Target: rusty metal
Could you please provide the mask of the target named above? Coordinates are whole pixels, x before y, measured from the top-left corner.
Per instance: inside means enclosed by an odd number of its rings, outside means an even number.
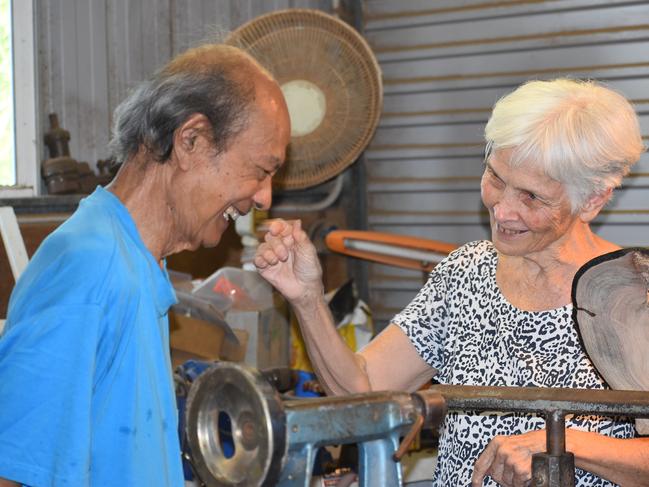
[[[58,194],[77,193],[81,190],[81,186],[78,166],[77,161],[70,156],[69,147],[70,133],[59,125],[58,117],[56,113],[49,114],[50,127],[49,131],[44,134],[44,142],[48,149],[50,157],[42,162],[41,167],[41,176],[45,181],[49,194]]]
[[[554,410],[546,413],[546,452],[542,453],[537,453],[532,456],[532,482],[535,487],[548,487],[552,486],[569,487],[574,487],[575,483],[574,472],[574,455],[565,449],[565,415],[563,411]]]
[[[70,132],[60,127],[57,113],[50,113],[48,117],[50,124],[50,129],[44,135],[44,141],[49,151],[50,158],[56,158],[64,156],[70,157],[69,144]]]
[[[430,389],[416,393],[425,399],[429,396],[434,397],[436,393],[441,394],[446,401],[448,409],[479,410],[494,410],[531,413],[557,410],[566,413],[591,413],[610,416],[649,417],[649,392],[639,391],[604,390],[524,387],[490,387],[474,386],[434,385]]]
[[[503,411],[543,414],[546,419],[546,452],[534,455],[532,461],[532,486],[537,487],[574,487],[574,457],[565,447],[565,414],[581,413],[611,416],[649,417],[649,392],[572,389],[459,386],[439,385],[413,394],[394,392],[377,392],[341,397],[327,397],[279,402],[278,396],[262,374],[236,364],[221,363],[205,372],[206,376],[194,382],[188,400],[186,428],[191,448],[192,463],[206,486],[272,485],[309,487],[316,451],[321,446],[357,443],[359,451],[359,487],[395,487],[402,485],[401,465],[395,460],[406,447],[407,440],[424,423],[436,429],[448,410]],[[232,419],[232,436],[236,443],[236,455],[227,459],[219,445],[219,432],[214,420],[220,411],[226,411]],[[265,376],[277,383],[290,382],[290,376],[282,377],[284,371],[266,371]],[[399,449],[399,438],[404,436],[406,440]],[[232,468],[235,463],[244,471],[236,471]],[[258,474],[251,475],[256,467],[260,467]]]
[[[561,411],[549,411],[546,417],[546,431],[548,432],[546,440],[546,449],[549,454],[554,455],[560,455],[565,453],[565,414]]]
[[[565,440],[565,415],[569,413],[591,413],[609,416],[649,417],[649,392],[639,391],[599,390],[548,388],[492,387],[439,385],[418,393],[426,402],[437,401],[437,396],[441,395],[445,399],[448,409],[486,411],[495,410],[528,413],[539,413],[544,415],[546,423],[546,452],[534,454],[532,458],[532,486],[537,487],[574,487],[574,455],[566,451]]]
[[[393,455],[394,462],[399,462],[402,458],[408,451],[413,442],[414,441],[424,425],[424,416],[421,414],[417,414],[415,421],[411,428],[404,438],[401,442],[397,450]]]

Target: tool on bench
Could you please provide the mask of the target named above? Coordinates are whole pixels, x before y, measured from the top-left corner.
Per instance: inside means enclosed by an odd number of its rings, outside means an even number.
[[[576,389],[451,386],[439,385],[413,394],[398,392],[376,392],[347,396],[283,401],[266,377],[256,370],[237,364],[221,362],[208,369],[193,382],[188,396],[185,417],[191,462],[198,476],[206,486],[272,486],[309,487],[315,451],[321,446],[357,443],[359,453],[359,487],[394,487],[402,485],[402,472],[399,460],[408,442],[424,424],[436,428],[449,410],[506,411],[543,414],[546,418],[547,452],[534,455],[532,469],[534,487],[562,487],[574,485],[574,458],[565,448],[565,414],[589,413],[635,417],[649,417],[649,394],[644,392]],[[225,423],[229,431],[222,431]]]

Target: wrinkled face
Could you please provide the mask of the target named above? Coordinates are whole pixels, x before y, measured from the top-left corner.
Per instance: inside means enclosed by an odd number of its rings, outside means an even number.
[[[517,167],[510,167],[508,161],[512,151],[505,149],[496,151],[488,158],[481,182],[481,193],[483,202],[489,212],[493,243],[500,252],[506,255],[522,256],[545,250],[564,239],[569,238],[569,231],[578,218],[572,214],[569,198],[562,184],[546,175],[536,168],[527,164]]]
[[[185,193],[181,197],[184,202],[182,214],[177,222],[184,248],[195,249],[200,246],[211,247],[216,246],[231,220],[247,213],[254,207],[267,210],[271,204],[271,178],[283,164],[290,137],[290,125],[287,109],[279,88],[273,85],[257,91],[255,104],[257,108],[252,110],[245,129],[230,142],[227,150],[217,155],[209,144],[203,142],[203,148],[196,151],[190,176],[177,182],[182,186],[176,190]]]

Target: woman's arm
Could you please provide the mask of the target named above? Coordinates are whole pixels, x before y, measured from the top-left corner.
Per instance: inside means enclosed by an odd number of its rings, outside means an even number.
[[[566,439],[566,448],[574,453],[576,466],[609,480],[623,487],[649,487],[649,437],[644,437],[628,439],[613,438],[595,433],[568,429]]]
[[[613,438],[595,433],[568,428],[566,432],[566,450],[573,453],[575,457],[575,466],[611,481],[623,487],[649,487],[649,437],[628,439]],[[520,435],[495,437],[488,445],[475,463],[472,482],[473,487],[482,486],[484,477],[488,475],[505,487],[524,485],[531,480],[531,468],[532,454],[546,451],[546,430],[539,430]]]
[[[291,305],[297,317],[311,362],[319,379],[328,394],[338,395],[365,392],[372,390],[414,390],[434,374],[434,370],[423,361],[405,334],[396,325],[391,325],[359,353],[352,352],[337,332],[334,321],[324,297],[321,269],[315,248],[302,229],[299,221],[291,222],[277,220],[272,223],[263,243],[256,252],[255,263],[261,275],[283,294]]]

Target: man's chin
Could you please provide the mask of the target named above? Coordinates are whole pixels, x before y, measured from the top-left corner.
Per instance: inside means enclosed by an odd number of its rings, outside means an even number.
[[[212,248],[216,247],[219,243],[220,241],[220,237],[218,240],[214,241],[212,240],[208,241],[204,241],[200,246],[200,247],[205,248]]]

